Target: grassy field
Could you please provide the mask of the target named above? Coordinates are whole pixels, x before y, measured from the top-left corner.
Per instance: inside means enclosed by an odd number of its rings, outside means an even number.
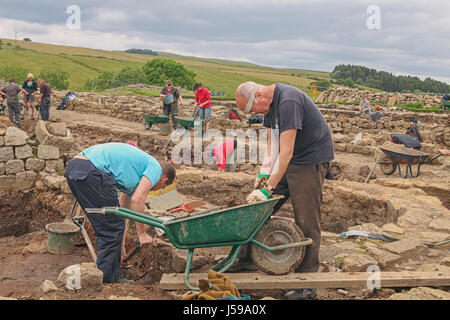
[[[19,41],[16,42],[20,49],[14,49],[14,40],[3,39],[3,48],[0,52],[0,65],[11,65],[23,67],[37,75],[42,71],[49,70],[64,70],[68,72],[71,89],[78,89],[84,85],[86,80],[96,78],[101,72],[108,71],[115,72],[126,66],[142,66],[148,61],[156,57],[145,55],[114,51],[108,51],[85,48]],[[282,69],[260,66],[249,63],[215,59],[208,59],[183,56],[167,53],[160,53],[160,57],[170,58],[182,64],[188,69],[196,73],[196,81],[201,82],[210,90],[225,92],[226,96],[232,97],[238,84],[247,81],[253,81],[263,84],[269,84],[280,82],[292,85],[304,90],[312,82],[318,79],[329,79],[329,73],[309,70]],[[10,46],[5,44],[9,42]]]

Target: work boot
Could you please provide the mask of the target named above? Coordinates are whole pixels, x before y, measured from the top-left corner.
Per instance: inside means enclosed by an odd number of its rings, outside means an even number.
[[[256,271],[257,269],[256,265],[250,260],[239,259],[238,257],[235,262],[227,271],[228,272],[233,273],[247,271]]]
[[[304,289],[294,290],[290,291],[285,294],[285,299],[288,300],[308,300],[313,299],[316,295],[316,289],[314,288],[312,289]]]
[[[19,122],[16,123],[16,124],[18,128],[21,128],[21,126]]]
[[[119,279],[118,282],[119,283],[123,283],[133,284],[137,283],[133,280],[127,279],[123,277]]]

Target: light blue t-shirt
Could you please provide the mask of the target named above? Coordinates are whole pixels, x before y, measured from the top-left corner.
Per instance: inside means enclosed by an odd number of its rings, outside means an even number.
[[[142,176],[146,176],[151,182],[153,187],[157,184],[162,175],[162,168],[157,160],[145,152],[134,146],[124,143],[106,143],[92,146],[81,152],[91,161],[96,168],[104,172],[110,173],[118,184],[118,189],[124,192],[131,197],[141,180]]]

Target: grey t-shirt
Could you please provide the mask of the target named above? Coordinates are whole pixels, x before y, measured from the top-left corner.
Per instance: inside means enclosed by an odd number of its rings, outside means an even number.
[[[308,166],[327,162],[334,159],[334,153],[331,133],[327,123],[318,108],[310,98],[302,91],[294,87],[282,84],[276,84],[272,103],[269,112],[264,118],[264,126],[268,128],[279,129],[280,136],[285,131],[291,129],[297,129],[293,156],[289,164]]]
[[[17,103],[19,102],[18,97],[18,95],[22,90],[20,86],[16,84],[12,83],[8,84],[1,90],[1,91],[6,94],[6,97],[7,103]]]

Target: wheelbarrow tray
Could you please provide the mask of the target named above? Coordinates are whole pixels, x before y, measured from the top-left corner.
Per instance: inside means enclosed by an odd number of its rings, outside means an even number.
[[[416,151],[412,151],[407,154],[405,153],[401,153],[396,151],[390,150],[384,148],[380,148],[387,157],[389,159],[394,163],[401,164],[415,164],[424,163],[429,159],[430,155],[425,153],[423,153]]]
[[[252,204],[247,204],[199,215],[177,220],[170,220],[163,223],[172,235],[174,245],[180,248],[222,246],[242,244],[249,242],[259,230],[264,223],[270,216],[276,203],[281,199],[279,198],[274,198]]]
[[[157,115],[151,115],[143,114],[144,119],[149,122],[152,123],[167,123],[169,120],[169,116],[167,116],[161,115],[163,116]]]
[[[175,117],[175,121],[181,126],[188,130],[189,130],[195,126],[195,122],[198,121],[202,121],[200,120],[196,120],[196,118],[192,117]]]

